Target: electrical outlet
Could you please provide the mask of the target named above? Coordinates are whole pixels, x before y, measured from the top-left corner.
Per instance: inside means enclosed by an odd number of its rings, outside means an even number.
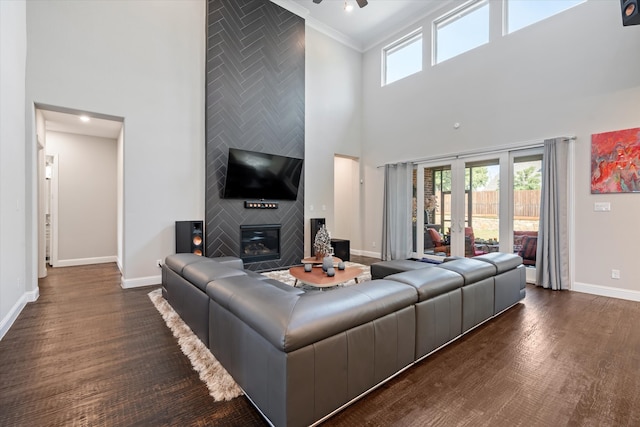
[[[372,242],[372,247],[376,247],[376,242],[374,242],[376,241]]]
[[[614,269],[612,269],[611,272],[611,278],[614,279],[620,279],[620,270]]]
[[[162,266],[162,261],[161,259],[157,259],[156,262],[156,266],[161,268]]]

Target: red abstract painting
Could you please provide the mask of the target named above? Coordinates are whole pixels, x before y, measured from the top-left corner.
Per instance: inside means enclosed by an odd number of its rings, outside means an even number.
[[[591,193],[615,193],[640,192],[640,128],[629,129],[597,134],[592,134],[591,155]]]

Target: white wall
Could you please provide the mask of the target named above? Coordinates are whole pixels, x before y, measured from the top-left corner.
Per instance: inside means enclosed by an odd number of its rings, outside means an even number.
[[[640,233],[635,216],[640,210],[640,194],[597,196],[590,194],[590,136],[594,133],[640,126],[639,102],[640,90],[640,26],[622,27],[620,13],[620,2],[613,0],[591,1],[507,36],[500,36],[499,28],[492,28],[492,34],[499,34],[488,44],[432,67],[430,63],[430,21],[445,10],[424,20],[425,67],[422,72],[385,87],[380,86],[380,45],[366,52],[364,58],[364,102],[362,159],[366,191],[365,220],[365,250],[378,253],[381,231],[383,170],[375,167],[385,163],[510,144],[566,135],[577,135],[575,155],[575,239],[571,243],[575,249],[575,288],[600,293],[612,291],[627,298],[640,299],[640,270],[635,249]],[[593,212],[593,202],[610,200],[613,210],[608,213]],[[621,280],[609,279],[612,267],[621,270]],[[491,0],[491,8],[501,7],[501,1]],[[454,130],[455,122],[461,123],[460,129]]]
[[[361,151],[362,128],[361,111],[362,87],[361,83],[362,67],[362,55],[307,25],[306,30],[306,53],[305,76],[306,83],[305,130],[305,255],[309,255],[310,247],[310,218],[326,218],[327,227],[333,236],[338,237],[333,231],[335,226],[334,209],[334,155],[337,154],[359,158]],[[359,235],[354,237],[351,247],[355,249],[359,248]]]
[[[57,166],[57,175],[54,179],[57,185],[57,217],[55,221],[57,228],[57,259],[54,267],[112,262],[116,261],[117,247],[117,141],[113,139],[59,132],[47,131],[46,155],[56,156]]]
[[[181,218],[196,218],[204,216],[204,104],[205,90],[204,75],[206,6],[204,0],[166,1],[133,1],[121,2],[105,1],[73,2],[55,0],[27,3],[28,42],[26,98],[29,105],[34,102],[120,117],[125,119],[123,151],[123,215],[124,219],[122,272],[124,287],[160,283],[160,270],[154,261],[174,252],[174,220]],[[26,120],[33,121],[31,114]]]
[[[22,1],[0,1],[0,184],[0,336],[1,339],[27,302],[35,300],[38,295],[37,286],[31,286],[31,282],[36,279],[31,277],[26,263],[27,239],[25,208],[26,203],[25,184],[25,103],[25,67],[27,50],[26,39],[26,3]]]

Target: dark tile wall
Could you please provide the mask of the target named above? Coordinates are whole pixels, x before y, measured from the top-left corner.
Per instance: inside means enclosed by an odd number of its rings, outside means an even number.
[[[305,52],[305,20],[267,0],[209,0],[207,4],[206,103],[206,198],[205,210],[206,255],[210,257],[228,255],[239,256],[240,225],[257,224],[281,224],[281,259],[277,260],[247,264],[246,268],[253,270],[275,269],[299,263],[304,254],[304,175],[301,181],[297,201],[279,201],[279,208],[274,210],[244,209],[244,200],[222,199],[222,194],[229,147],[301,158],[304,154],[305,84],[304,80]]]

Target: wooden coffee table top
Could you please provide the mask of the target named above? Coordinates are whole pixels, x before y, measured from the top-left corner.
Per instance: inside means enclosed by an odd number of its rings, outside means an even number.
[[[300,282],[320,288],[335,286],[339,284],[344,283],[352,279],[356,279],[362,273],[362,269],[358,267],[346,267],[345,270],[339,270],[335,267],[335,276],[329,277],[320,267],[314,267],[311,272],[304,272],[304,266],[297,266],[289,268],[289,272],[296,280],[295,287],[299,281]]]

